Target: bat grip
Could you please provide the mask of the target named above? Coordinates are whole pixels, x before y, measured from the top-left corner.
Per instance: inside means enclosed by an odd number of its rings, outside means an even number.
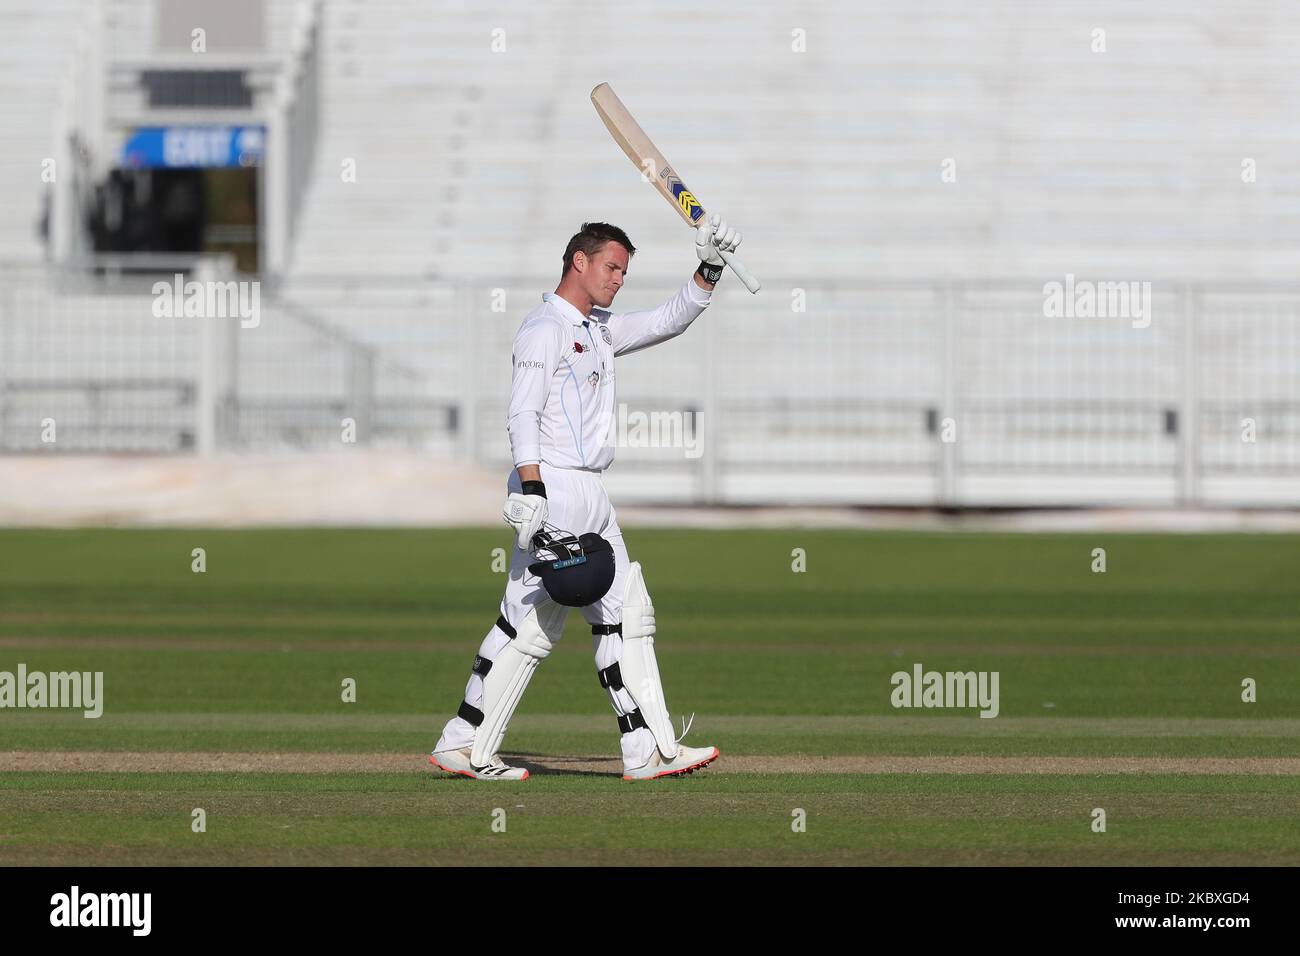
[[[725,251],[718,250],[721,257],[740,280],[751,294],[756,294],[761,287],[759,280],[748,271],[738,258]]]

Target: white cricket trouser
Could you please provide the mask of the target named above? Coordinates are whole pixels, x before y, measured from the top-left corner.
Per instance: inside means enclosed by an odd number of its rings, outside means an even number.
[[[609,541],[615,556],[616,576],[605,598],[580,609],[587,625],[622,624],[622,609],[629,558],[617,518],[599,472],[559,468],[542,463],[539,467],[547,491],[548,523],[576,535],[594,531]],[[527,572],[528,565],[534,561],[531,552],[511,546],[513,557],[499,614],[515,629],[534,608],[550,634],[552,624],[557,641],[571,608],[552,602],[539,578]],[[652,732],[642,726],[620,737],[625,767],[631,769],[646,765],[656,746]],[[458,715],[446,724],[435,751],[458,749],[473,744],[476,727]],[[597,671],[601,670],[621,659],[622,636],[618,634],[592,636]],[[491,662],[511,638],[494,625],[480,644],[479,656]],[[637,708],[627,691],[606,689],[618,717],[630,714]],[[482,708],[483,686],[480,675],[472,673],[465,690],[465,701],[474,708]],[[521,493],[521,481],[513,468],[508,479],[508,493]]]

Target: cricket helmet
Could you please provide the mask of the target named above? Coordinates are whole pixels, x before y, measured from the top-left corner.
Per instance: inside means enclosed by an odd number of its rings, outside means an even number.
[[[571,607],[583,607],[600,600],[609,591],[615,576],[615,557],[610,543],[597,533],[584,533],[577,536],[549,525],[532,538],[532,552],[536,561],[528,566],[529,573],[540,577],[547,592],[556,603]]]

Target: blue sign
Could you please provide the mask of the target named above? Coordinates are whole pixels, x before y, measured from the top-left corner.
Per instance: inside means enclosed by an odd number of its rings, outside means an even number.
[[[203,126],[147,127],[137,129],[123,145],[122,164],[130,168],[220,168],[260,166],[264,160],[266,131],[264,126],[240,126],[207,125]]]

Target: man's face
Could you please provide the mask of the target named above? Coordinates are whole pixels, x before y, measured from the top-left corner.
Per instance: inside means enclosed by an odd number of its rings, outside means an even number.
[[[601,308],[608,308],[625,279],[629,258],[626,248],[616,241],[608,241],[600,250],[587,258],[586,268],[581,274],[584,289],[594,305]]]

